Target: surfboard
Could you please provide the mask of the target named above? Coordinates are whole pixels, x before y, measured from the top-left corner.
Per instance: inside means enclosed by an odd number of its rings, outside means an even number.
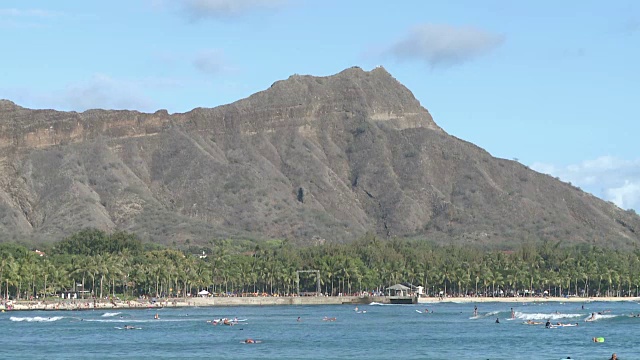
[[[550,325],[550,328],[554,328],[567,327],[574,327],[578,325],[575,324],[564,324],[560,325]]]

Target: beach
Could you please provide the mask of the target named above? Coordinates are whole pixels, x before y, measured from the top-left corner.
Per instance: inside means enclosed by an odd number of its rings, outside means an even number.
[[[127,301],[116,300],[112,301],[106,300],[99,301],[91,299],[63,300],[48,299],[44,301],[10,301],[0,304],[0,310],[5,311],[44,310],[85,310],[108,309],[138,309],[161,308],[203,307],[260,306],[302,305],[321,305],[366,304],[375,303],[388,304],[393,297],[381,296],[308,296],[304,297],[292,296],[260,296],[256,297],[198,297],[155,299],[142,299]],[[563,303],[615,302],[640,302],[640,297],[491,297],[420,297],[413,303],[422,304],[453,303],[508,303],[519,304],[552,302]]]

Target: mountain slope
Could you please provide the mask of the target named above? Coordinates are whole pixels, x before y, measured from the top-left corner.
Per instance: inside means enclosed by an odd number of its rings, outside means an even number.
[[[151,114],[128,111],[90,110],[82,113],[24,109],[8,101],[0,101],[0,239],[28,237],[40,241],[55,240],[88,226],[134,231],[143,238],[164,243],[191,241],[203,243],[214,237],[287,238],[308,242],[320,239],[345,241],[371,231],[386,237],[426,237],[440,242],[475,243],[492,245],[544,239],[626,246],[639,243],[640,218],[553,178],[532,171],[516,162],[493,158],[486,151],[445,133],[406,88],[381,67],[368,72],[355,67],[329,77],[293,76],[241,101],[211,109],[197,108],[187,113],[170,115],[164,110]]]

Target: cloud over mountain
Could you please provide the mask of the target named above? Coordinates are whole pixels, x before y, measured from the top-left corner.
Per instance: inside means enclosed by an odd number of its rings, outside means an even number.
[[[203,73],[208,74],[217,74],[223,71],[227,68],[223,52],[219,50],[206,50],[202,51],[196,55],[192,62],[194,67]]]
[[[435,24],[423,24],[413,28],[403,37],[389,47],[386,53],[400,60],[414,60],[423,61],[433,68],[457,65],[467,62],[492,51],[501,45],[505,40],[504,36],[473,27],[457,27],[449,25]]]
[[[549,164],[539,163],[532,164],[531,168],[537,171],[558,177],[563,180],[583,188],[606,200],[611,201],[623,209],[640,209],[640,159],[634,160],[626,160],[611,156],[602,156],[592,160],[587,160],[580,163],[566,166],[557,166]]]
[[[285,0],[183,0],[182,3],[185,11],[191,19],[197,20],[205,18],[214,18],[219,19],[239,16],[257,10],[271,10],[279,8],[286,5],[289,2]]]

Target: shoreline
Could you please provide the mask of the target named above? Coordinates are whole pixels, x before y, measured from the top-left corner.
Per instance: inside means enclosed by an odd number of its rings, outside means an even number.
[[[137,309],[142,310],[151,309],[191,307],[223,307],[246,306],[327,305],[367,305],[372,303],[389,304],[392,297],[381,296],[371,297],[347,296],[325,297],[279,297],[217,297],[183,298],[162,299],[155,302],[144,300],[120,301],[98,301],[78,299],[74,301],[65,300],[29,301],[9,301],[10,306],[0,305],[1,312],[26,311],[32,310],[51,311],[115,310],[130,310]],[[541,303],[550,302],[565,303],[618,302],[640,302],[640,297],[591,297],[587,298],[573,297],[566,298],[562,297],[447,297],[443,298],[433,297],[421,297],[413,304],[466,303]]]

